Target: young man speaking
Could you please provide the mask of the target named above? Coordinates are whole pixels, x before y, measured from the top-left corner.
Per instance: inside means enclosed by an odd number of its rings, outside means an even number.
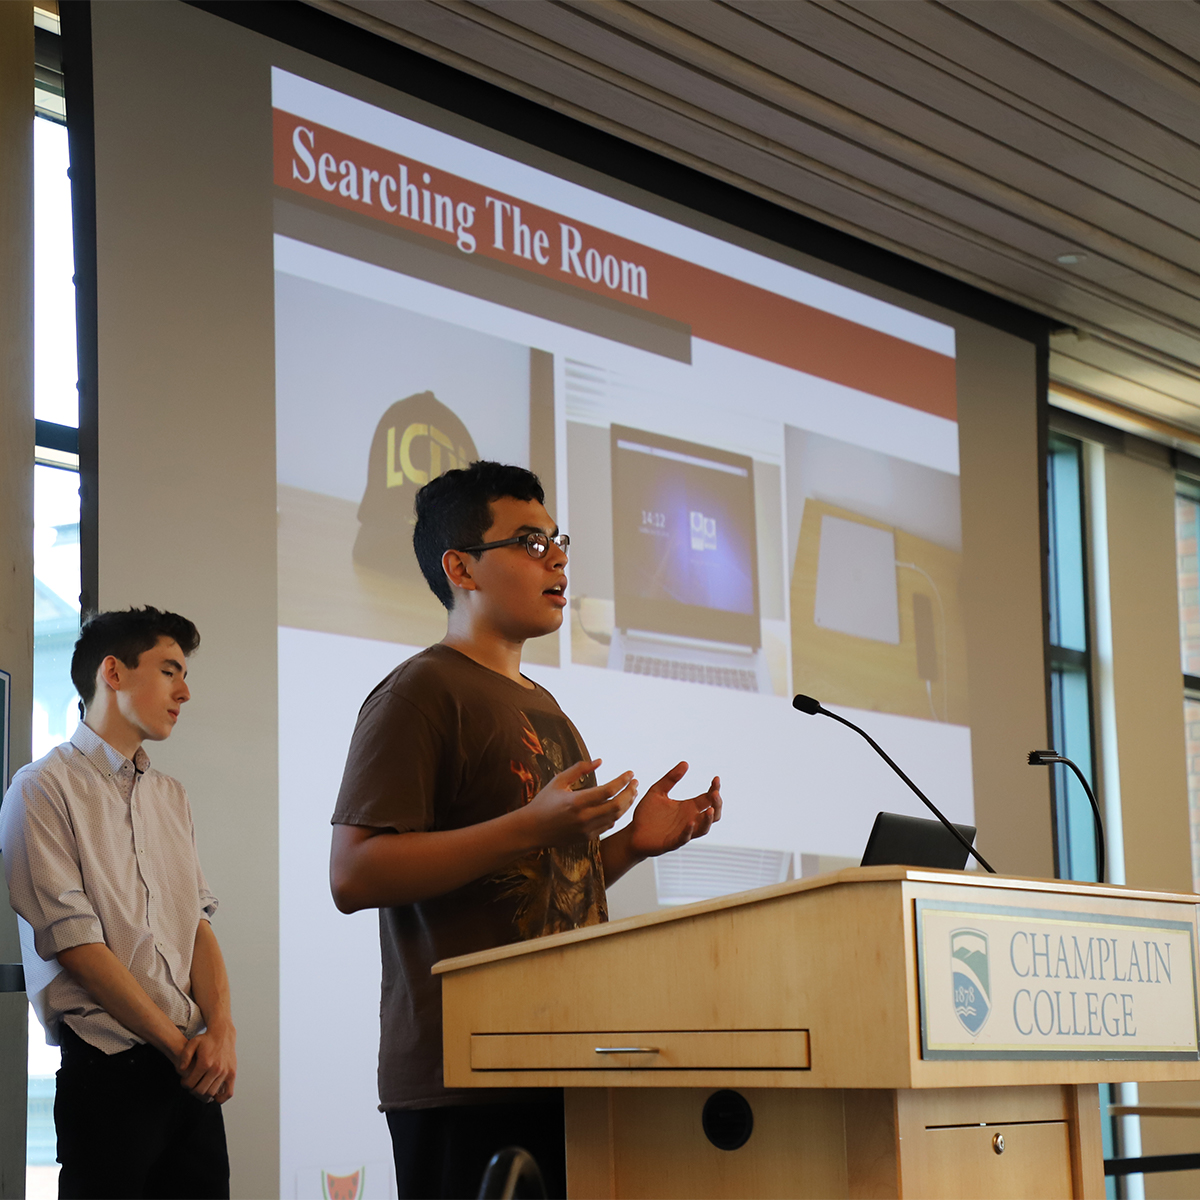
[[[561,1090],[455,1091],[443,1086],[440,982],[429,971],[437,960],[607,920],[605,889],[635,864],[705,834],[722,811],[718,779],[693,800],[673,801],[668,792],[688,769],[682,761],[649,789],[624,829],[600,841],[637,798],[638,783],[628,771],[600,785],[579,733],[548,692],[520,673],[524,642],[559,630],[564,614],[568,539],[551,521],[537,477],[521,468],[481,461],[431,480],[417,495],[414,549],[427,582],[449,612],[444,641],[406,661],[378,685],[361,708],[333,818],[331,887],[341,911],[380,908],[383,965],[379,1089],[393,1142],[399,1197],[475,1197],[491,1154],[513,1144],[529,1150],[542,1168],[551,1197],[566,1195]]]
[[[229,1196],[229,1167],[220,1105],[233,1095],[237,1061],[226,971],[209,919],[217,906],[198,864],[190,808],[181,784],[151,767],[142,743],[169,737],[189,696],[185,663],[200,641],[195,625],[177,614],[147,608],[97,614],[84,625],[72,658],[71,677],[84,703],[84,719],[69,741],[17,772],[0,810],[0,843],[13,907],[20,916],[27,989],[50,1040],[63,1048],[54,1108],[58,1147],[60,1197],[187,1197],[202,1200]]]

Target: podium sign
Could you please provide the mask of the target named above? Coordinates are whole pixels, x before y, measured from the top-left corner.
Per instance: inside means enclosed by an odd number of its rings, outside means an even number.
[[[1196,928],[1192,922],[1035,908],[916,899],[915,903],[922,1059],[1124,1059],[1190,1061],[1200,1059],[1196,969]]]

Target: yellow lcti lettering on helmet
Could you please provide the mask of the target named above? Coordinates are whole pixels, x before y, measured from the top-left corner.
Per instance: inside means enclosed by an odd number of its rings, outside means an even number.
[[[388,488],[402,486],[406,479],[419,486],[440,475],[446,470],[455,469],[466,465],[466,455],[460,450],[456,457],[451,439],[440,430],[424,423],[413,423],[406,428],[400,440],[398,466],[397,461],[395,427],[389,427],[387,434],[387,455],[386,472]],[[417,467],[412,460],[412,444],[416,438],[429,437],[429,471]],[[443,448],[446,452],[446,465],[442,464]]]

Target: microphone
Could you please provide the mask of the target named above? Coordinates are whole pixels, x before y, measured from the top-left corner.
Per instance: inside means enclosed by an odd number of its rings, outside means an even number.
[[[826,709],[814,698],[804,695],[796,695],[793,700],[793,708],[808,715],[824,715],[852,729],[865,739],[952,835],[960,842],[987,872],[995,874],[995,870],[974,848],[953,823],[949,821],[881,747],[863,729],[835,713]]]
[[[1105,883],[1106,859],[1103,825],[1097,800],[1088,782],[1077,765],[1067,757],[1058,754],[1052,750],[1029,751],[1028,758],[1029,765],[1047,765],[1062,764],[1070,767],[1080,782],[1090,802],[1093,811],[1098,871],[1098,882]]]

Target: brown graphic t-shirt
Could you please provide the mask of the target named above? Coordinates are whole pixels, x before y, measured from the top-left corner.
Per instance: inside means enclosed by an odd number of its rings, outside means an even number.
[[[537,685],[528,689],[445,646],[435,645],[402,664],[378,685],[363,704],[351,744],[332,823],[392,829],[401,832],[455,829],[486,821],[522,807],[561,770],[589,757],[580,735],[549,692]],[[607,913],[598,839],[536,852],[501,871],[431,900],[380,910],[382,984],[379,1089],[382,1110],[501,1099],[495,1091],[447,1090],[442,1083],[441,985],[429,968],[441,959],[606,921]],[[579,786],[595,786],[590,772]]]

